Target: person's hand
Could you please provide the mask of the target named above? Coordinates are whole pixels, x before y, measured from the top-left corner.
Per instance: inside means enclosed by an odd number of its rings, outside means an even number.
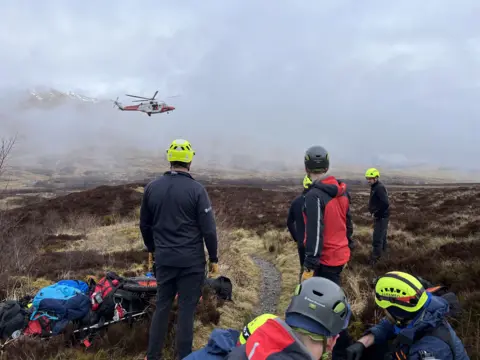
[[[302,274],[301,281],[302,282],[311,278],[312,276],[313,278],[314,271],[306,268],[304,268],[304,270]]]
[[[356,246],[356,241],[352,239],[351,242],[350,244],[349,242],[349,246],[350,250],[353,250]]]
[[[218,263],[216,262],[209,261],[208,264],[208,275],[209,277],[213,277],[217,275],[218,273]]]
[[[347,360],[360,360],[366,347],[365,346],[362,342],[357,341],[346,349],[347,356]]]

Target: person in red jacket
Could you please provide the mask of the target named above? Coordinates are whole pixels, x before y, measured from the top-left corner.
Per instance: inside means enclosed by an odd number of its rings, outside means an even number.
[[[340,286],[340,276],[344,266],[349,261],[354,242],[352,241],[353,228],[350,210],[350,197],[345,183],[338,181],[334,176],[325,176],[330,167],[329,154],[322,146],[313,146],[306,150],[304,161],[305,169],[312,182],[304,196],[304,203],[303,212],[305,224],[304,242],[305,246],[304,270],[302,276],[302,281],[314,276],[325,277]]]

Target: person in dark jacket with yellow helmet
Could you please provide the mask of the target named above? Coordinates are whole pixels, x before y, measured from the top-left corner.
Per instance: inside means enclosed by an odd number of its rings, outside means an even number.
[[[190,175],[189,170],[195,153],[189,141],[178,139],[172,142],[166,154],[172,168],[145,186],[140,212],[140,228],[144,243],[150,253],[155,253],[157,292],[156,309],[151,323],[147,356],[147,360],[158,359],[163,347],[168,325],[168,316],[177,292],[179,306],[176,344],[179,360],[192,353],[194,316],[205,279],[205,263],[204,242],[209,253],[208,270],[212,275],[218,272],[217,241],[216,225],[210,200],[205,188]]]
[[[386,317],[378,324],[368,330],[365,335],[347,349],[348,360],[371,359],[375,358],[401,360],[438,359],[447,360],[465,360],[469,358],[462,343],[451,326],[445,318],[449,311],[449,304],[445,298],[434,295],[427,290],[419,279],[407,273],[398,271],[391,271],[380,277],[377,281],[375,287],[375,303],[384,310]],[[389,345],[389,340],[394,340]]]
[[[379,180],[380,172],[375,168],[368,168],[365,174],[367,180],[371,187],[368,209],[374,219],[374,227],[372,243],[372,253],[370,258],[370,262],[373,266],[379,260],[381,256],[387,249],[387,233],[390,213],[389,210],[389,201],[388,192],[384,184]]]

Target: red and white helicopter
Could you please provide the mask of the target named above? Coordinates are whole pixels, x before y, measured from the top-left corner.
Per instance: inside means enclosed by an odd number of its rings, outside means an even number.
[[[126,94],[126,96],[142,99],[143,100],[133,100],[133,102],[142,102],[137,105],[130,105],[124,106],[118,101],[118,97],[114,102],[114,106],[116,105],[120,110],[125,111],[140,111],[146,113],[149,117],[153,114],[157,114],[166,112],[168,113],[171,111],[175,110],[175,106],[167,105],[164,101],[160,101],[154,100],[159,90],[157,90],[153,96],[153,97],[149,98],[138,96]],[[145,103],[142,101],[146,101]]]

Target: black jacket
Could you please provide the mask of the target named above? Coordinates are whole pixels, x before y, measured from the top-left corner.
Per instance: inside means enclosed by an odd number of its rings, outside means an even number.
[[[303,246],[304,235],[305,231],[305,225],[303,215],[304,194],[307,193],[305,189],[302,194],[298,196],[293,200],[291,204],[288,212],[287,223],[287,227],[293,239],[296,241],[299,246]]]
[[[167,171],[164,175],[150,182],[145,188],[140,213],[140,228],[145,245],[150,252],[155,252],[155,261],[157,266],[164,266],[187,267],[200,264],[205,264],[204,241],[211,261],[217,262],[217,237],[215,220],[210,200],[205,188],[187,172]]]
[[[384,218],[389,217],[389,202],[388,193],[383,183],[378,181],[371,186],[370,198],[368,208],[369,212],[376,218]]]

